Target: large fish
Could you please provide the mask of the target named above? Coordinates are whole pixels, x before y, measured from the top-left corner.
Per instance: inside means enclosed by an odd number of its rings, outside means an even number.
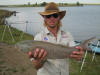
[[[55,44],[47,42],[40,41],[30,40],[25,40],[27,41],[23,41],[16,44],[16,47],[21,51],[26,53],[30,51],[35,50],[37,48],[42,48],[46,50],[47,52],[47,58],[50,59],[61,59],[68,58],[72,52],[73,51],[78,51],[78,49],[74,48],[77,46],[71,47],[70,47],[58,44]],[[84,52],[86,50],[90,51],[91,50],[89,46],[89,43],[96,37],[93,37],[89,39],[82,42],[79,46],[83,48]]]

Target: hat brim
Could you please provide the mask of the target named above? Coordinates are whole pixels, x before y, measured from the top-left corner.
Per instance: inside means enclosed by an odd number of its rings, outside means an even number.
[[[61,20],[65,15],[66,13],[66,11],[58,11],[60,12],[54,11],[49,11],[47,12],[39,12],[39,13],[41,16],[45,15],[49,15],[57,13],[59,13],[60,17]]]

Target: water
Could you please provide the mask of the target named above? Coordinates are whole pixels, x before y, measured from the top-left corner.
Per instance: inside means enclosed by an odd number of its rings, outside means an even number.
[[[63,25],[62,28],[65,31],[70,31],[72,34],[75,40],[83,40],[93,36],[96,36],[98,40],[99,38],[100,40],[100,6],[85,6],[81,7],[60,7],[60,10],[65,10],[67,11],[66,15],[62,20]],[[43,28],[43,18],[37,13],[43,11],[44,11],[44,7],[22,7],[20,8],[16,7],[18,8],[0,8],[1,9],[8,9],[8,10],[20,12],[21,13],[17,13],[16,16],[11,16],[11,17],[7,19],[9,24],[14,27],[18,29],[28,33],[34,35],[41,31]],[[29,22],[26,22],[27,21]]]

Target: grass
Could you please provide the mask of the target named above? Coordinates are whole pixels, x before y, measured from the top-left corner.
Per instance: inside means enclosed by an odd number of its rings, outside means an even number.
[[[23,66],[21,69],[22,72],[25,72],[26,70]]]
[[[10,44],[14,44],[20,41],[25,40],[33,40],[35,38],[33,36],[25,33],[24,34],[22,38],[21,37],[23,33],[23,32],[18,30],[15,28],[10,27],[10,29],[12,33],[13,38],[12,38],[8,28],[8,26],[5,31],[4,38],[2,39],[5,26],[6,25],[0,25],[0,42],[2,42]],[[14,37],[14,42],[13,40]]]
[[[5,18],[7,18],[14,14],[15,12],[16,11],[12,11],[0,9],[0,25],[3,25],[5,21]]]
[[[9,13],[11,12],[7,10],[0,10],[0,17],[3,16],[7,16],[8,12]]]
[[[80,62],[70,59],[70,75],[99,75],[100,73],[100,54],[96,54],[96,59],[94,59],[93,63],[92,60],[93,53],[92,52],[88,52],[88,54],[85,61],[82,71],[80,73],[80,70],[82,62]]]

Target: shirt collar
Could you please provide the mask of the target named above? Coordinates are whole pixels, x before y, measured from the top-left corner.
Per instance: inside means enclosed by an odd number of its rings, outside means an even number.
[[[44,29],[44,31],[48,36],[50,33],[50,32],[47,28],[46,26]]]
[[[51,34],[49,30],[48,30],[46,26],[44,29],[44,31],[47,35]],[[61,28],[60,28],[57,34],[59,34],[57,35],[61,34]]]

